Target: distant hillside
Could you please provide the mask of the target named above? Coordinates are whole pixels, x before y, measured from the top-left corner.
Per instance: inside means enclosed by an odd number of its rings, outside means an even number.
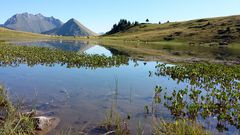
[[[40,33],[51,30],[52,29],[60,27],[62,24],[62,22],[60,20],[56,19],[53,17],[46,17],[40,14],[32,15],[34,14],[25,13],[21,13],[23,14],[17,14],[8,19],[4,24],[4,27],[14,30],[30,32],[36,33]]]
[[[79,22],[78,21],[74,19],[70,19],[69,21],[64,24],[59,28],[56,28],[46,32],[43,32],[43,34],[57,35],[66,36],[94,36],[98,35],[87,28]]]
[[[34,33],[26,32],[11,30],[6,28],[0,27],[0,41],[21,41],[28,40],[26,41],[33,40],[49,39],[51,38],[51,37],[47,35],[45,35]]]
[[[192,43],[207,43],[224,45],[233,42],[240,42],[240,16],[229,16],[227,17],[209,18],[180,22],[169,22],[161,24],[139,24],[138,26],[134,26],[130,27],[126,30],[109,35],[105,35],[104,37],[112,39],[116,39],[133,41],[150,41],[154,42],[163,41],[180,41]]]

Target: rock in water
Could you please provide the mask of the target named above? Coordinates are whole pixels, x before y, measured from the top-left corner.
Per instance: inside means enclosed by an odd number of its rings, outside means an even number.
[[[51,120],[52,122],[53,118],[49,118],[44,116],[40,116],[38,117],[34,117],[34,119],[36,122],[36,129],[39,130],[44,130],[47,129],[51,124]]]
[[[36,130],[39,130],[46,133],[53,129],[57,126],[60,121],[58,118],[52,117],[40,116],[36,116],[38,117],[33,117],[35,121],[36,126]]]

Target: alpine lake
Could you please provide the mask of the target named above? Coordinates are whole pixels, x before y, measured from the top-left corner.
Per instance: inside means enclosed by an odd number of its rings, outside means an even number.
[[[128,124],[132,134],[135,134],[139,123],[143,126],[145,135],[152,133],[152,119],[155,117],[169,121],[173,121],[181,117],[194,119],[204,126],[205,129],[217,134],[239,134],[240,118],[240,101],[239,66],[232,67],[223,65],[219,66],[218,65],[198,64],[190,66],[186,69],[182,67],[157,61],[149,61],[135,60],[128,56],[123,57],[127,57],[127,61],[121,62],[115,65],[113,64],[106,66],[74,66],[70,67],[66,64],[62,64],[58,62],[50,65],[38,64],[31,65],[22,63],[15,65],[7,65],[1,64],[0,71],[0,83],[5,86],[13,102],[21,102],[22,106],[27,109],[34,109],[44,112],[45,115],[57,117],[61,120],[57,127],[48,134],[58,133],[60,131],[72,130],[72,132],[85,131],[92,135],[102,130],[95,128],[105,120],[108,112],[114,108]],[[13,43],[19,46],[37,46],[74,52],[78,54],[97,55],[103,55],[106,57],[110,57],[123,54],[101,45],[89,44],[78,41],[37,41],[35,42],[21,42]],[[239,51],[233,55],[240,55]],[[227,114],[223,116],[220,114]]]

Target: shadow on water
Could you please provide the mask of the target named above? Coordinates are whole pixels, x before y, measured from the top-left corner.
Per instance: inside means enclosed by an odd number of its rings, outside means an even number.
[[[114,55],[122,55],[130,57],[131,56],[127,53],[123,51],[120,51],[114,48],[110,47],[105,47]]]

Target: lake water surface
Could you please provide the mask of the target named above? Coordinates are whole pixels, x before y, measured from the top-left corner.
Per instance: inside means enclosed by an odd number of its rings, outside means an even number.
[[[82,68],[67,68],[64,66],[56,65],[52,67],[37,65],[33,67],[29,67],[23,64],[17,67],[0,67],[0,81],[8,90],[13,99],[24,99],[24,105],[36,108],[38,110],[46,112],[49,115],[59,117],[61,121],[58,127],[51,133],[55,133],[56,131],[69,129],[80,130],[84,127],[95,126],[103,120],[106,112],[111,108],[113,102],[112,95],[117,92],[118,96],[116,103],[117,105],[117,109],[122,116],[127,117],[130,113],[131,117],[130,125],[134,131],[139,120],[145,125],[145,132],[149,133],[151,129],[147,127],[151,125],[150,118],[144,116],[144,106],[151,105],[155,86],[159,85],[170,90],[184,88],[188,83],[178,83],[167,76],[149,76],[149,71],[155,71],[155,66],[160,62],[151,61],[147,62],[130,60],[128,65],[123,65],[118,67],[90,69]],[[18,43],[18,45],[32,45],[48,47],[81,53],[106,55],[107,56],[112,56],[112,53],[104,47],[99,45],[90,45],[80,42],[46,41],[44,42],[34,42]],[[170,118],[170,114],[167,110],[162,108],[159,113],[159,116],[165,118]]]

